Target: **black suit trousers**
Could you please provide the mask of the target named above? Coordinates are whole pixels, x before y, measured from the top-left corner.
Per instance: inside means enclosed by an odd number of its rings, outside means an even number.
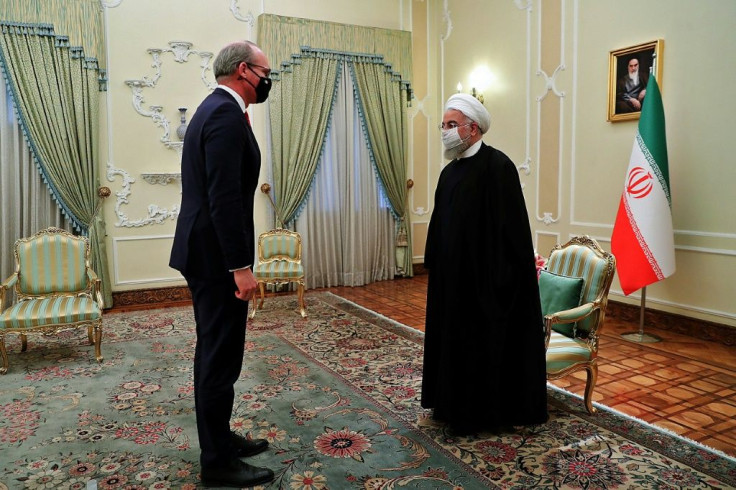
[[[231,274],[215,279],[200,279],[186,278],[192,295],[197,335],[194,360],[194,390],[197,427],[201,451],[200,462],[202,467],[213,467],[221,465],[232,457],[230,430],[230,422],[234,400],[234,384],[239,378],[243,362],[248,303],[238,299],[233,295],[237,288]]]

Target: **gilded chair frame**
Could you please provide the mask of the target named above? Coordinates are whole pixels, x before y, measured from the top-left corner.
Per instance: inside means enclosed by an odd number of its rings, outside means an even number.
[[[302,242],[301,235],[297,232],[281,228],[277,228],[260,234],[258,241],[258,253],[259,267],[263,265],[279,261],[286,261],[295,264],[301,265],[302,247]],[[258,300],[254,298],[252,307],[249,317],[253,319],[258,309],[262,309],[265,296],[265,289],[267,285],[276,285],[293,283],[297,283],[298,301],[301,318],[306,318],[306,311],[304,299],[305,281],[305,276],[302,268],[302,275],[291,277],[274,276],[264,277],[256,272],[258,268],[256,267],[254,276],[258,284],[260,296]],[[270,238],[279,236],[286,236],[294,239],[296,243],[293,253],[271,253],[267,258],[265,248],[262,244]]]
[[[0,285],[0,314],[12,307],[24,302],[37,300],[86,296],[96,303],[99,309],[99,314],[97,318],[72,322],[45,323],[30,327],[26,326],[13,326],[10,321],[4,321],[0,326],[0,355],[2,362],[0,369],[0,374],[7,374],[9,362],[5,344],[5,337],[9,334],[19,334],[21,341],[21,352],[25,352],[27,348],[27,334],[48,336],[56,334],[62,331],[86,327],[90,345],[94,345],[95,359],[100,363],[103,359],[101,352],[103,298],[101,292],[101,281],[91,267],[89,262],[90,250],[89,240],[84,237],[76,236],[61,228],[49,227],[29,237],[16,240],[14,249],[15,263],[15,272]],[[74,242],[81,242],[84,248],[84,273],[86,280],[83,289],[51,291],[47,293],[30,294],[22,290],[21,285],[25,271],[21,270],[21,263],[19,251],[23,244],[30,243],[52,234]],[[6,308],[5,302],[12,288],[17,300]]]
[[[584,329],[577,329],[573,339],[588,349],[590,356],[589,360],[574,363],[561,370],[552,372],[547,371],[547,380],[559,379],[579,370],[586,370],[587,378],[584,399],[586,410],[591,414],[596,411],[592,404],[592,397],[598,374],[598,365],[597,358],[599,343],[599,335],[604,321],[609,291],[615,271],[615,257],[610,253],[602,249],[596,240],[586,235],[574,237],[564,245],[557,245],[552,249],[547,265],[548,270],[557,267],[563,259],[565,252],[572,247],[583,247],[590,251],[599,263],[603,262],[602,279],[598,285],[594,296],[590,298],[589,284],[584,284],[582,297],[589,299],[575,308],[549,314],[544,317],[545,339],[545,351],[547,351],[553,331],[552,325],[573,323],[586,325]],[[567,264],[558,273],[572,277],[581,277],[585,276],[578,269],[581,264]]]

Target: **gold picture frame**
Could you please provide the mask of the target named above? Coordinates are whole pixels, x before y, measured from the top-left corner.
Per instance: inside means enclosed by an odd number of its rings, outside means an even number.
[[[649,75],[654,73],[660,89],[662,89],[662,59],[664,44],[662,38],[654,41],[616,50],[610,51],[609,58],[608,113],[607,121],[614,122],[639,119],[641,112],[641,103],[645,95],[640,95],[639,89],[636,85],[636,80],[626,80],[630,63],[634,68],[638,63],[638,82],[645,90]],[[637,97],[631,97],[632,93]]]

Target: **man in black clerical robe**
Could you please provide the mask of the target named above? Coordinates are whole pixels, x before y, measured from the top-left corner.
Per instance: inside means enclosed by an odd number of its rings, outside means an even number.
[[[446,158],[453,160],[442,170],[437,187],[425,251],[425,267],[429,270],[423,376],[421,402],[423,408],[433,408],[433,418],[446,422],[458,433],[503,429],[509,426],[544,423],[547,419],[546,370],[543,325],[530,225],[517,169],[504,153],[483,143],[482,136],[490,126],[490,116],[484,106],[469,94],[454,94],[446,103],[442,126]]]

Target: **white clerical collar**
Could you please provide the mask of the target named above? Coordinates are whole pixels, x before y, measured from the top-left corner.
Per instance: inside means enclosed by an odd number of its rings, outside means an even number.
[[[458,158],[459,159],[471,157],[475,155],[479,150],[482,144],[482,139],[481,139],[474,144],[461,154]]]
[[[238,103],[241,108],[242,112],[246,112],[246,105],[242,97],[230,87],[223,85],[218,85],[217,88],[220,88],[224,90],[233,96]]]

